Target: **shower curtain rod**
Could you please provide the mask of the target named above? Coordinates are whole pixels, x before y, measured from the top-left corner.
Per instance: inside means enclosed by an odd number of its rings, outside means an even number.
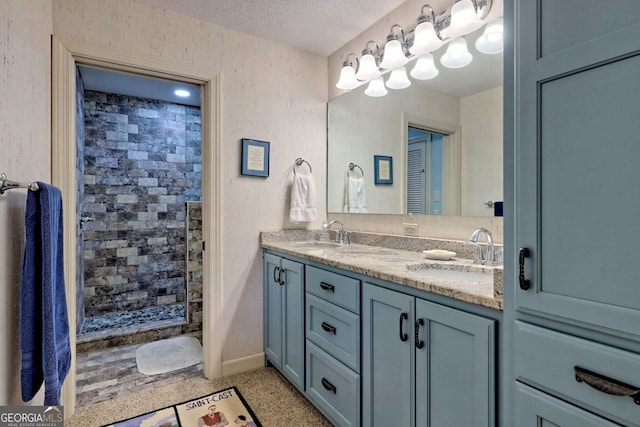
[[[8,179],[6,173],[0,173],[0,195],[4,194],[5,191],[18,188],[26,188],[32,191],[38,191],[40,186],[35,182],[31,182],[23,183],[12,181]]]

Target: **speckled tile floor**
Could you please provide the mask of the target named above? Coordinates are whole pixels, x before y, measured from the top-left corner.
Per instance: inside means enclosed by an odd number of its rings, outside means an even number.
[[[115,347],[110,349],[88,353],[77,354],[77,406],[81,407],[143,391],[157,386],[170,384],[192,378],[203,378],[203,368],[201,364],[164,374],[149,376],[139,373],[136,364],[136,350],[141,344],[136,344],[125,346]]]

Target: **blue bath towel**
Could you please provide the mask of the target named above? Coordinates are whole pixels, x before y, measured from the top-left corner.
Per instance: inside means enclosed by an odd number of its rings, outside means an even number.
[[[39,390],[44,380],[45,387],[44,405],[59,405],[61,386],[70,368],[71,356],[64,273],[62,197],[59,189],[38,181],[39,191],[28,191],[25,218],[25,249],[23,265],[21,292],[21,340],[22,360],[21,381],[22,399],[26,402],[31,400]]]

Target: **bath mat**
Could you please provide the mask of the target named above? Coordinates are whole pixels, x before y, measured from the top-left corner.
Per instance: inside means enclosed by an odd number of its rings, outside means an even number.
[[[136,361],[139,372],[145,375],[155,375],[169,372],[195,365],[203,361],[203,353],[201,344],[195,337],[180,336],[178,337],[166,339],[145,344],[139,347],[136,351]]]
[[[188,427],[202,425],[219,425],[257,427],[262,426],[235,386],[211,394],[130,418],[104,427]]]

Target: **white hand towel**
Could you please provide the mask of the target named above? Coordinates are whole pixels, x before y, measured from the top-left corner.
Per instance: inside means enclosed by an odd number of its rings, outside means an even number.
[[[304,175],[296,174],[295,173],[291,190],[291,205],[289,217],[291,222],[309,222],[317,220],[316,193],[315,184],[312,175]]]
[[[348,176],[345,191],[345,201],[344,212],[355,213],[367,213],[368,209],[365,186],[365,180],[361,177],[354,177]]]

